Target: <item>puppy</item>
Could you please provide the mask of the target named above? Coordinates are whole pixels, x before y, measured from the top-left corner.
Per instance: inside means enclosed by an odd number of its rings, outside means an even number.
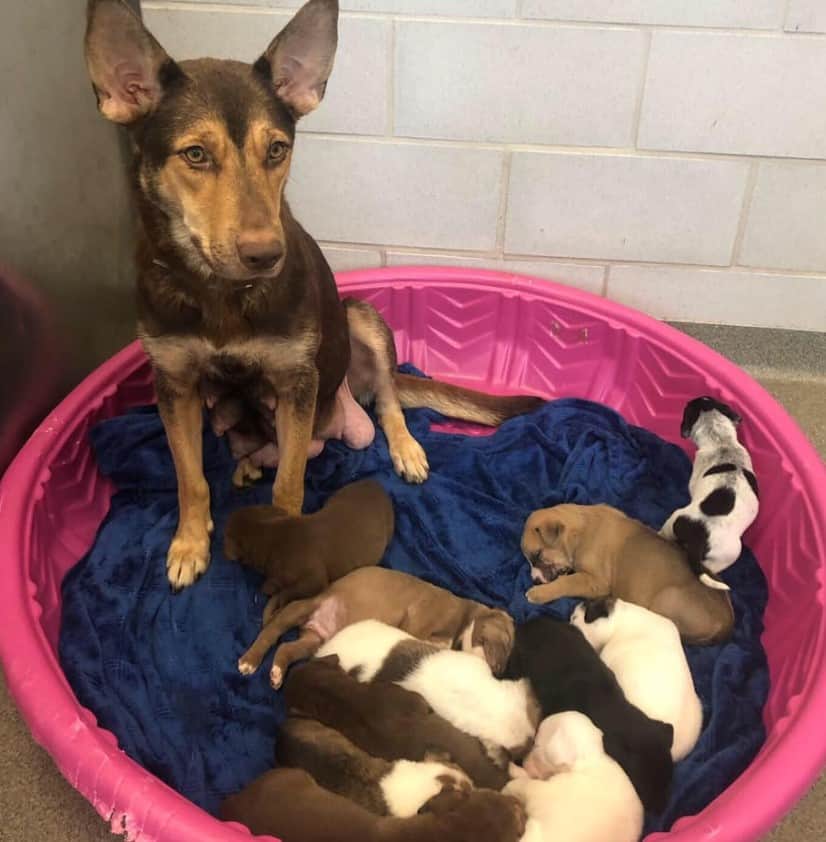
[[[276,651],[270,675],[272,686],[278,688],[289,665],[316,652],[320,645],[348,625],[367,619],[374,619],[400,628],[417,638],[434,641],[448,647],[459,646],[483,657],[497,674],[504,668],[513,643],[513,621],[507,613],[452,594],[448,591],[402,572],[376,567],[367,567],[353,571],[335,582],[322,593],[312,598],[295,601],[265,619],[265,625],[257,639],[239,661],[239,671],[247,676],[257,669],[267,652],[285,632],[296,626],[302,627],[298,640],[280,645]]]
[[[337,730],[369,755],[389,761],[400,759],[423,761],[429,757],[455,764],[465,771],[476,786],[500,790],[508,780],[506,770],[492,762],[479,740],[459,730],[433,711],[421,696],[390,682],[361,683],[339,667],[337,657],[331,656],[297,665],[291,670],[284,684],[284,698],[289,712],[316,719]]]
[[[685,551],[691,564],[702,575],[707,571],[718,574],[733,564],[742,552],[741,536],[756,518],[759,507],[759,491],[749,452],[738,442],[737,431],[741,418],[731,407],[710,397],[701,397],[688,402],[685,408],[681,428],[682,438],[691,438],[698,447],[688,487],[692,502],[671,514],[661,530],[663,536],[678,543]],[[714,588],[716,580],[709,578],[704,581]]]
[[[246,507],[233,512],[228,519],[224,537],[224,553],[228,560],[239,560],[266,576],[262,589],[273,595],[272,610],[295,600],[315,596],[335,581],[356,568],[378,564],[393,536],[394,514],[392,502],[380,483],[367,479],[347,485],[332,495],[320,510],[310,515],[288,516],[269,505]]]
[[[254,835],[266,835],[293,842],[341,842],[346,839],[367,842],[476,842],[485,838],[502,842],[518,842],[525,829],[525,810],[516,799],[488,790],[474,790],[470,792],[444,792],[425,805],[427,811],[409,818],[379,817],[343,797],[323,789],[304,770],[279,768],[261,775],[238,793],[224,800],[220,812],[221,820],[243,823]]]
[[[643,826],[643,807],[630,781],[620,766],[603,751],[603,733],[584,715],[573,710],[551,716],[542,722],[538,731],[534,747],[525,760],[524,769],[531,777],[518,777],[505,787],[504,793],[518,798],[527,808],[528,821],[524,842],[639,842]]]
[[[529,602],[541,604],[563,597],[580,597],[591,599],[612,596],[643,606],[672,620],[686,643],[710,646],[730,637],[735,619],[728,593],[708,587],[698,579],[681,549],[646,526],[610,506],[563,504],[533,512],[526,522],[522,538],[522,550],[531,565],[533,580],[543,583],[527,590]]]
[[[444,790],[453,788],[468,791],[472,788],[469,778],[458,769],[439,762],[418,762],[406,760],[386,761],[367,754],[340,733],[313,719],[289,717],[282,726],[276,743],[276,757],[279,765],[305,769],[322,787],[348,798],[376,815],[413,816],[428,801]]]
[[[675,761],[684,758],[696,744],[702,728],[702,706],[696,692],[679,634],[673,622],[642,607],[617,599],[603,599],[576,606],[571,617],[571,624],[579,629],[603,661],[615,675],[628,700],[652,718],[672,724],[674,730],[671,754]]]
[[[538,701],[542,718],[570,710],[582,712],[602,731],[605,752],[619,763],[631,781],[646,809],[659,813],[666,808],[673,770],[671,755],[673,729],[671,725],[650,718],[627,699],[611,670],[603,663],[578,629],[566,622],[548,617],[540,617],[516,627],[514,647],[504,675],[510,679],[527,678]]]
[[[459,729],[483,741],[489,751],[498,752],[502,747],[512,757],[521,757],[529,749],[539,718],[539,709],[527,680],[497,680],[484,660],[466,652],[446,649],[417,639],[399,629],[374,620],[366,620],[343,628],[319,649],[318,656],[337,655],[342,668],[363,682],[390,681],[421,695],[435,712]]]

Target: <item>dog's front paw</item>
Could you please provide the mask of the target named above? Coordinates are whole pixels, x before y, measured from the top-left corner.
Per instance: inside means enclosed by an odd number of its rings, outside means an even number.
[[[279,666],[273,665],[270,672],[270,683],[273,688],[277,690],[280,688],[283,682],[283,671]]]
[[[200,536],[184,535],[176,535],[170,546],[167,557],[167,574],[170,585],[174,591],[178,591],[193,584],[206,570],[209,564],[210,557],[209,546],[209,530]]]
[[[390,454],[396,473],[408,482],[418,484],[422,483],[427,479],[429,472],[429,466],[425,452],[421,445],[411,436],[406,436],[402,441],[396,442],[390,447]]]
[[[530,603],[540,605],[552,601],[553,597],[549,595],[546,589],[546,586],[540,585],[529,588],[526,594],[526,598]]]

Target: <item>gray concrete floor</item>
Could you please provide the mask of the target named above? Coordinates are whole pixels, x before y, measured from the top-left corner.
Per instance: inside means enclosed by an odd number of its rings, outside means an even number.
[[[0,676],[0,842],[104,842],[112,838],[108,827],[81,796],[65,782],[47,754],[34,743],[8,694]],[[779,331],[761,331],[680,324],[682,329],[733,359],[749,371],[787,408],[820,451],[826,458],[826,334],[801,334]],[[801,802],[765,839],[769,842],[814,842],[826,839],[826,778],[825,774]]]

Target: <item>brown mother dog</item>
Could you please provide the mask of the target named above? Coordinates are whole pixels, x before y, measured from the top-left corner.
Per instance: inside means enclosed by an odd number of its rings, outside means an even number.
[[[533,512],[525,523],[521,549],[531,565],[533,579],[539,583],[527,591],[527,600],[540,605],[562,597],[581,597],[589,599],[612,596],[637,604],[672,619],[686,643],[709,645],[727,639],[733,629],[734,613],[728,593],[704,585],[691,568],[683,551],[640,522],[607,505],[562,504]]]
[[[392,332],[369,304],[339,301],[333,276],[317,244],[294,219],[283,196],[296,136],[296,121],[319,105],[332,69],[337,42],[337,0],[309,0],[252,65],[228,60],[173,61],[123,0],[89,0],[85,59],[103,116],[128,127],[134,156],[132,179],[140,222],[138,262],[138,332],[154,369],[159,410],[167,434],[178,480],[179,523],[166,560],[172,588],[189,586],[206,570],[209,561],[210,497],[202,466],[202,401],[234,400],[265,431],[262,448],[274,427],[278,442],[278,467],[273,492],[274,503],[292,515],[302,510],[306,461],[313,435],[322,438],[333,429],[347,441],[364,443],[365,416],[353,401],[374,398],[396,472],[410,481],[422,482],[428,473],[427,457],[406,428],[401,407],[429,406],[456,417],[491,425],[538,406],[539,399],[493,397],[397,373]]]

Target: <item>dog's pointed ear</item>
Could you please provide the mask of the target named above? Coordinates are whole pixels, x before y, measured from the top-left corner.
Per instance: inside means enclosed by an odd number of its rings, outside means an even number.
[[[87,26],[85,40],[85,54],[87,69],[97,97],[99,109],[104,116],[117,123],[130,124],[152,112],[161,100],[165,82],[182,73],[139,18],[123,0],[89,0],[87,8]]]
[[[606,618],[610,615],[614,608],[615,604],[615,599],[610,597],[606,597],[587,601],[585,606],[584,621],[589,624],[599,619]]]
[[[277,95],[297,119],[313,111],[320,103],[325,93],[327,82],[332,71],[338,38],[338,0],[309,0],[275,38],[255,65],[255,69],[271,78]]]

